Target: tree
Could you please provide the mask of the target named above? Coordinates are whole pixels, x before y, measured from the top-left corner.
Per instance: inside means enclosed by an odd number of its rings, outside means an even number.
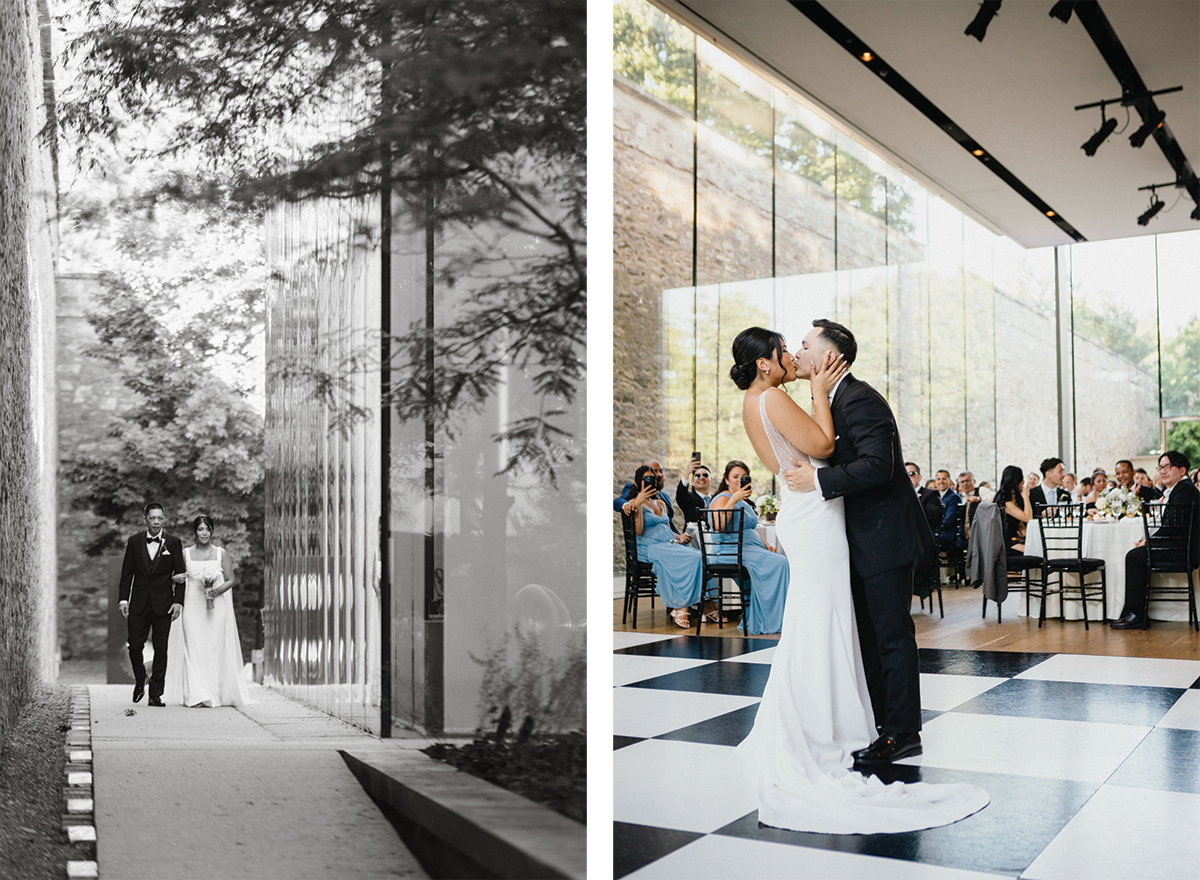
[[[451,413],[474,407],[497,388],[503,364],[534,367],[536,389],[549,402],[538,415],[500,431],[518,453],[509,466],[551,467],[566,454],[555,420],[562,412],[552,401],[571,401],[582,386],[586,311],[586,115],[585,4],[579,0],[365,0],[318,0],[302,4],[272,0],[182,0],[168,4],[92,0],[88,7],[89,32],[70,47],[78,66],[78,85],[59,106],[62,124],[88,150],[98,143],[118,143],[131,156],[201,154],[210,164],[190,193],[264,205],[283,200],[392,194],[417,230],[500,228],[538,238],[544,249],[508,276],[487,275],[489,266],[506,256],[482,235],[474,252],[439,268],[437,283],[451,288],[471,271],[483,279],[469,307],[436,332],[416,323],[398,333],[392,344],[392,379],[388,400],[402,418],[431,417],[445,423]],[[123,129],[152,123],[165,127],[162,137],[140,144],[122,141]],[[340,377],[318,374],[311,362],[289,365],[297,373],[307,370],[315,388],[332,388]]]

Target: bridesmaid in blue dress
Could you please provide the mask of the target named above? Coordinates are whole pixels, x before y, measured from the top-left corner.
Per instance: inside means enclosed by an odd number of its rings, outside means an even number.
[[[634,528],[638,536],[637,547],[639,561],[652,563],[659,594],[677,625],[685,629],[690,627],[688,608],[699,602],[703,575],[701,556],[697,549],[678,542],[678,536],[670,528],[664,504],[657,498],[657,483],[649,467],[641,466],[636,473],[633,485],[641,488],[632,499]]]
[[[748,482],[742,487],[741,478],[750,474],[744,462],[734,460],[727,463],[724,476],[710,505],[714,509],[742,508],[743,563],[750,575],[750,610],[747,632],[757,634],[781,632],[790,572],[787,558],[764,543],[755,530],[758,523],[757,513],[748,502],[753,487]],[[731,523],[726,523],[724,529],[731,528]]]

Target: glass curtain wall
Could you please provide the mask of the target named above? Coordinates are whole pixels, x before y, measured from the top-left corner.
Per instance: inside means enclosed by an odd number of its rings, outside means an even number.
[[[732,337],[755,324],[780,329],[795,347],[817,317],[833,318],[854,330],[861,349],[854,371],[887,397],[899,422],[905,455],[926,472],[969,470],[992,485],[1008,463],[1031,472],[1043,458],[1060,454],[1072,469],[1087,470],[1158,448],[1159,417],[1200,416],[1200,322],[1195,305],[1200,265],[1200,232],[1030,250],[992,233],[822,119],[800,96],[776,86],[644,0],[616,0],[614,16],[615,191],[617,386],[621,384],[622,359],[663,367],[644,387],[637,409],[615,394],[615,482],[619,486],[641,459],[663,450],[670,480],[696,448],[717,472],[731,458],[748,462],[760,492],[771,484],[740,430],[740,393],[728,378]],[[637,286],[639,304],[661,312],[642,328],[629,321],[621,292]],[[658,226],[681,231],[669,240],[640,225],[628,204],[652,201]],[[627,149],[631,130],[669,144],[677,162],[662,148]],[[621,426],[645,418],[661,429],[623,436]],[[643,275],[629,269],[669,261],[675,272]],[[1200,453],[1200,422],[1180,422],[1171,428],[1181,437],[1192,429]],[[685,264],[688,225],[695,231],[693,260]],[[664,329],[637,344],[635,329]],[[794,386],[792,396],[807,406],[808,389]]]

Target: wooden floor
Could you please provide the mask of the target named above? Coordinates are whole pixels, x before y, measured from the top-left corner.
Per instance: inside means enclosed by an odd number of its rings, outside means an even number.
[[[996,623],[996,606],[990,602],[987,620],[981,618],[982,595],[978,589],[948,588],[943,590],[945,619],[938,617],[935,594],[933,612],[922,610],[914,598],[913,612],[918,646],[929,648],[1064,653],[1187,659],[1200,659],[1200,633],[1190,629],[1186,621],[1152,622],[1149,629],[1119,631],[1094,623],[1085,631],[1083,621],[1061,621],[1049,618],[1039,630],[1036,618],[1005,616],[1003,623]],[[638,612],[638,632],[680,635],[685,631],[673,623],[657,600],[652,611],[649,599],[642,599]],[[735,626],[704,623],[700,635],[745,638]],[[633,631],[631,621],[621,625],[622,603],[618,598],[614,603],[614,631]],[[758,639],[778,639],[777,635],[749,636]],[[694,625],[688,632],[695,634]]]

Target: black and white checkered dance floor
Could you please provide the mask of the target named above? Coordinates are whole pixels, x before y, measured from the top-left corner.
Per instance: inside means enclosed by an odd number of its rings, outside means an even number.
[[[761,827],[732,749],[749,732],[767,677],[776,641],[616,632],[614,636],[614,876],[644,878],[960,878],[1002,876],[1042,880],[1200,878],[1200,661],[1077,655],[921,649],[924,755],[882,771],[884,780],[975,783],[987,789],[992,801],[986,809],[954,825],[907,834],[823,835]]]

